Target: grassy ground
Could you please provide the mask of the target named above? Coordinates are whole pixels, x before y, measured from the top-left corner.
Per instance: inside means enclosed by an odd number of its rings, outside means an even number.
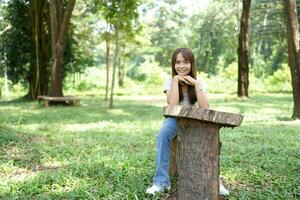
[[[59,106],[46,109],[34,102],[14,102],[0,101],[0,199],[140,199],[163,199],[166,195],[150,197],[145,194],[145,190],[150,184],[154,173],[155,155],[155,138],[163,119],[161,113],[164,102],[162,98],[146,97],[120,97],[116,100],[114,109],[107,109],[107,103],[97,97],[82,97],[82,105],[78,107],[65,107]],[[212,109],[239,113],[245,116],[242,126],[235,129],[221,129],[221,139],[223,143],[221,161],[221,173],[225,185],[231,192],[229,199],[274,199],[291,200],[300,198],[300,136],[300,121],[290,121],[292,106],[292,98],[290,94],[266,94],[254,96],[247,100],[241,100],[229,95],[212,95],[210,102]]]

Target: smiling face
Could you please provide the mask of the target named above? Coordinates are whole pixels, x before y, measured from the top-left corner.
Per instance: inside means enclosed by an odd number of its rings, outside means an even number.
[[[179,48],[175,50],[172,56],[172,77],[174,77],[176,75],[189,75],[195,79],[196,79],[196,75],[195,62],[194,56],[191,50],[187,48]]]
[[[178,53],[176,57],[175,66],[175,71],[176,71],[178,75],[189,75],[191,70],[191,63],[183,57],[182,53]]]

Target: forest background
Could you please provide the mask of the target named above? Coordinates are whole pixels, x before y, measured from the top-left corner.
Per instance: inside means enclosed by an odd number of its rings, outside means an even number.
[[[221,129],[222,150],[221,155],[221,175],[225,186],[230,192],[229,199],[299,199],[300,183],[299,173],[300,117],[300,67],[298,14],[300,2],[293,0],[144,0],[0,0],[0,199],[165,199],[169,194],[163,194],[152,197],[146,195],[145,190],[151,183],[155,168],[155,138],[163,119],[161,108],[166,105],[165,96],[162,91],[165,79],[171,76],[171,55],[176,48],[189,46],[195,54],[198,77],[204,80],[208,86],[210,109],[237,113],[245,116],[242,125],[235,129]],[[77,96],[81,99],[80,106],[54,106],[46,109],[36,101],[39,95],[62,96]],[[172,192],[176,191],[176,178],[172,178]]]
[[[146,1],[142,2],[134,1],[127,4],[126,12],[121,16],[122,20],[119,37],[119,50],[120,54],[116,62],[117,95],[142,94],[160,95],[161,86],[170,72],[170,58],[175,48],[182,47],[188,47],[192,49],[196,57],[196,64],[200,76],[208,83],[210,93],[235,93],[237,89],[238,59],[237,55],[238,41],[242,3],[237,1],[196,1],[192,2],[170,0],[166,1]],[[66,94],[76,94],[76,91],[84,92],[95,91],[99,94],[105,94],[107,69],[106,62],[107,56],[110,61],[109,66],[112,67],[115,48],[115,35],[114,31],[117,21],[117,14],[115,10],[103,7],[100,1],[95,3],[78,1],[75,6],[66,43],[66,50],[64,54],[63,87]],[[251,94],[258,92],[292,92],[291,79],[288,63],[287,40],[284,18],[283,6],[280,1],[266,2],[254,1],[251,5],[251,12],[249,30],[249,71],[250,82],[249,89]],[[36,95],[30,95],[32,89],[34,69],[36,62],[33,22],[29,13],[29,1],[11,1],[8,7],[6,2],[1,4],[1,30],[11,29],[2,33],[0,42],[2,47],[0,88],[2,96],[15,95],[21,96],[27,94],[31,98],[36,99]],[[50,69],[50,25],[47,7],[44,6],[41,16],[45,17],[44,37],[46,49],[44,53],[45,61],[46,91],[48,90]],[[109,69],[109,85],[111,89],[111,74],[113,70]],[[4,84],[5,75],[8,77],[8,85]],[[8,24],[15,24],[11,28]]]

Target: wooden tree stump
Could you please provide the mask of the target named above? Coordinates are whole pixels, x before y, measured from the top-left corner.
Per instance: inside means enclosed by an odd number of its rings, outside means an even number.
[[[220,147],[219,130],[223,127],[233,127],[238,126],[242,122],[243,116],[235,114],[215,111],[206,109],[185,107],[177,105],[178,106],[172,106],[164,107],[164,115],[167,117],[173,117],[177,118],[177,140],[178,144],[177,149],[177,156],[174,156],[174,151],[171,155],[171,159],[175,157],[177,161],[178,177],[178,200],[203,200],[219,200],[219,159]],[[173,166],[171,160],[170,171],[173,175],[176,171],[176,167]],[[173,144],[173,151],[176,147],[176,144]]]

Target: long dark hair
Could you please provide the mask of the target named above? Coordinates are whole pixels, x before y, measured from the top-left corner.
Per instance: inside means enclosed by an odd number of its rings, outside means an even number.
[[[181,53],[185,60],[189,61],[191,64],[191,69],[189,75],[195,79],[198,79],[196,78],[196,74],[195,61],[194,56],[192,52],[189,48],[179,48],[177,49],[176,49],[172,56],[172,63],[171,61],[172,67],[172,77],[173,77],[178,74],[175,69],[175,65],[177,56],[180,52]],[[192,104],[194,104],[197,100],[196,94],[194,86],[192,86],[188,85],[188,92],[189,102]],[[183,100],[183,96],[182,87],[179,83],[179,101],[181,101]]]

